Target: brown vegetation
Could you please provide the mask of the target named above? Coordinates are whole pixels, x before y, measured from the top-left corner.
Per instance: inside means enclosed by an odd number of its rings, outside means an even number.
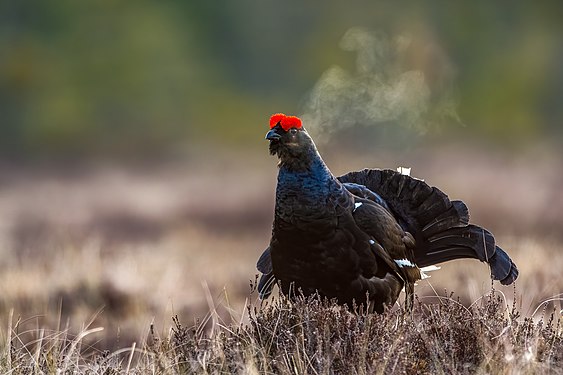
[[[193,359],[186,345],[211,345],[201,354],[211,362],[193,369],[212,372],[246,364],[260,371],[281,372],[307,368],[309,373],[324,372],[332,363],[337,374],[343,364],[336,358],[358,356],[349,371],[370,373],[391,367],[399,371],[462,371],[450,361],[457,356],[476,356],[466,358],[467,370],[489,368],[493,372],[522,364],[533,353],[532,369],[547,368],[562,360],[555,354],[541,354],[549,337],[554,351],[562,331],[548,335],[544,330],[552,311],[554,328],[560,323],[563,259],[560,255],[562,246],[563,206],[560,190],[563,183],[556,171],[560,159],[550,154],[518,159],[461,149],[433,151],[432,157],[411,155],[403,159],[417,161],[412,174],[444,189],[455,199],[465,199],[472,213],[472,220],[489,228],[519,266],[520,276],[515,288],[496,286],[495,296],[504,295],[502,303],[496,302],[491,316],[481,304],[492,289],[486,266],[474,260],[447,263],[428,280],[421,281],[415,289],[421,304],[413,320],[398,320],[398,310],[384,316],[354,318],[345,311],[321,305],[314,307],[277,305],[255,315],[250,326],[243,309],[249,300],[249,281],[255,277],[255,260],[269,240],[275,179],[274,160],[237,154],[171,164],[141,168],[93,167],[83,170],[3,168],[0,192],[0,350],[3,356],[2,368],[24,368],[40,356],[42,361],[69,358],[67,366],[120,363],[124,371],[132,348],[135,344],[133,367],[161,356],[176,370],[181,369],[179,355]],[[292,314],[325,316],[315,329],[354,335],[354,340],[367,340],[368,352],[352,354],[342,341],[340,349],[324,335],[307,347],[294,346],[295,355],[289,364],[290,347],[283,348],[282,341],[291,339],[280,326],[290,322]],[[330,154],[325,158],[335,173],[367,166],[394,166],[400,159],[393,156],[331,160]],[[192,327],[198,317],[214,316],[195,337],[173,324],[171,316],[177,316],[183,327]],[[264,336],[276,321],[280,333],[266,354]],[[473,351],[464,343],[458,350],[447,346],[475,340],[484,352]],[[151,330],[166,348],[144,345]],[[425,353],[423,340],[444,346],[435,353]],[[514,304],[521,316],[516,327],[506,306]],[[443,301],[443,289],[455,291],[456,301]],[[238,342],[243,348],[217,352],[217,346],[230,348]],[[337,352],[312,352],[313,348],[330,347]],[[302,329],[299,337],[313,340],[312,333]],[[407,349],[412,347],[421,352],[417,361]],[[402,349],[401,356],[391,357],[389,352]],[[524,341],[534,342],[530,355]],[[438,325],[431,319],[437,314],[442,324]],[[495,338],[506,328],[511,331]],[[171,326],[177,334],[168,333]]]

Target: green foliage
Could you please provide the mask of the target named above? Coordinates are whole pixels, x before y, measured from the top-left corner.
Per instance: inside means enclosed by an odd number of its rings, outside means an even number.
[[[444,56],[456,73],[454,84],[459,94],[459,114],[467,129],[454,124],[447,130],[454,135],[461,131],[492,137],[499,141],[526,140],[560,132],[563,68],[561,62],[561,2],[538,3],[517,1],[510,5],[485,1],[445,4],[438,2],[378,2],[356,1],[351,4],[332,1],[317,4],[297,2],[284,3],[243,1],[221,4],[211,1],[78,1],[47,2],[36,0],[4,1],[0,7],[0,155],[26,156],[108,154],[144,154],[148,151],[161,154],[172,145],[222,136],[221,140],[247,144],[249,135],[256,136],[255,128],[264,125],[269,114],[278,111],[300,113],[305,98],[324,71],[336,64],[348,68],[354,57],[338,48],[339,39],[352,27],[366,27],[392,37],[406,35],[412,37],[415,48],[403,68],[421,70],[430,85],[442,85],[434,80],[441,68],[435,56]]]

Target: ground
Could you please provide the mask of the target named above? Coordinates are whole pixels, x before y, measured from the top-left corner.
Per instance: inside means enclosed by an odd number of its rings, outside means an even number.
[[[91,332],[86,341],[97,350],[116,350],[145,342],[151,328],[163,337],[168,337],[173,315],[186,327],[211,312],[227,324],[240,319],[247,322],[244,305],[254,302],[249,285],[256,275],[255,262],[268,242],[273,210],[276,169],[274,159],[239,153],[232,155],[226,153],[210,157],[139,165],[106,163],[92,163],[86,166],[43,165],[39,166],[3,165],[0,184],[0,330],[5,341],[10,326],[21,341],[37,339],[39,330],[76,334],[88,328],[103,327],[103,332]],[[563,224],[563,176],[555,172],[560,162],[559,156],[532,150],[516,159],[505,155],[458,148],[444,148],[427,155],[405,158],[416,161],[411,173],[446,191],[452,199],[463,199],[469,206],[473,221],[488,228],[495,234],[498,244],[509,253],[519,267],[520,277],[514,287],[491,286],[487,266],[472,260],[450,262],[418,285],[415,289],[421,303],[438,303],[447,288],[463,306],[470,306],[494,289],[508,306],[514,305],[522,316],[538,320],[545,311],[560,310],[563,286],[562,228]],[[335,174],[366,167],[395,167],[402,163],[392,156],[338,157],[329,153],[325,159]]]

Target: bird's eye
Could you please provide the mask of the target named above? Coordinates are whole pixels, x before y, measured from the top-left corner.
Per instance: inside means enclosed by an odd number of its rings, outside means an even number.
[[[291,128],[290,131],[291,134],[294,135],[297,133],[297,129],[295,128]]]

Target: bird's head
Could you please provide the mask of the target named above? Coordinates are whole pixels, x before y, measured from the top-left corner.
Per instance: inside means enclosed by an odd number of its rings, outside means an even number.
[[[270,129],[265,137],[270,143],[269,149],[271,154],[279,157],[281,164],[290,164],[306,161],[311,152],[316,153],[316,148],[311,138],[302,125],[302,120],[295,116],[289,116],[279,113],[271,116],[270,121]]]

